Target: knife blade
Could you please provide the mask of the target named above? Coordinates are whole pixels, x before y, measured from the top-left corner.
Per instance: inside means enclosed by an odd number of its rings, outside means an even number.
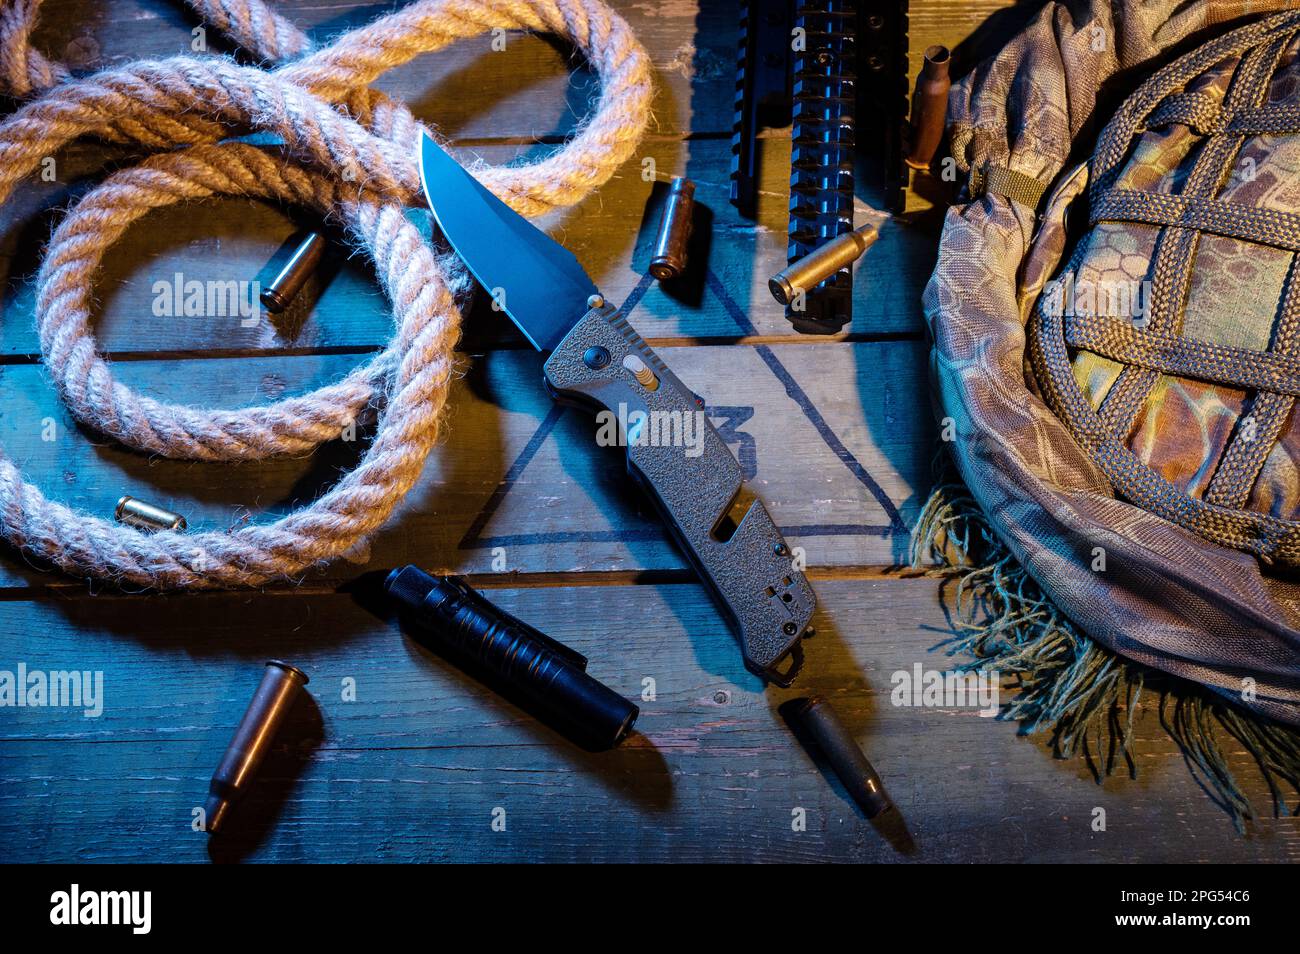
[[[479,282],[539,351],[552,351],[574,324],[574,317],[587,310],[587,301],[599,291],[573,254],[507,206],[445,152],[426,132],[421,139],[420,173],[425,194],[440,230]]]
[[[558,401],[603,409],[629,425],[620,429],[620,442],[626,446],[629,473],[646,490],[674,537],[740,637],[744,661],[751,670],[781,686],[789,685],[802,663],[801,639],[808,632],[816,601],[812,589],[763,503],[755,497],[743,514],[731,514],[744,486],[740,466],[709,420],[701,402],[603,297],[573,254],[522,217],[488,190],[426,134],[422,138],[419,161],[424,192],[438,228],[478,281],[537,349],[547,355],[543,374],[548,391]],[[684,439],[697,431],[698,441]]]

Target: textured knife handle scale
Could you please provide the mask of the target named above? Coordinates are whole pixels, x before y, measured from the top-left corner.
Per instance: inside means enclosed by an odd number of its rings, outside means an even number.
[[[708,419],[703,406],[616,311],[607,305],[589,310],[545,362],[545,379],[556,400],[602,407],[627,422],[628,470],[651,495],[677,540],[740,635],[745,662],[750,669],[780,685],[789,685],[802,662],[799,643],[813,615],[816,599],[804,573],[794,569],[792,553],[764,505],[756,498],[746,513],[734,521],[727,520],[744,483],[739,464]]]

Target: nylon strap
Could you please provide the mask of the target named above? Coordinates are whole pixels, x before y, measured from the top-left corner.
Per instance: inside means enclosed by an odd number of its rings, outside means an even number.
[[[972,197],[987,194],[995,194],[1026,207],[1032,211],[1036,210],[1039,203],[1047,188],[1047,184],[1036,178],[1006,167],[985,163],[984,165],[972,167],[969,182],[969,190]]]
[[[1168,194],[1118,189],[1103,192],[1092,211],[1092,224],[1107,221],[1141,222],[1157,226],[1186,228],[1270,246],[1293,252],[1300,251],[1300,214],[1261,207],[1240,205],[1209,199],[1200,199]]]
[[[1149,329],[1139,329],[1126,319],[1107,316],[1065,316],[1066,343],[1120,362],[1172,375],[1245,389],[1259,390],[1300,396],[1300,369],[1289,355],[1225,346]]]

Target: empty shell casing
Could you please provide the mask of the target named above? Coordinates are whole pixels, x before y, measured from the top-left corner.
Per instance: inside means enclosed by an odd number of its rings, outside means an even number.
[[[677,177],[671,181],[649,268],[651,273],[658,281],[667,281],[680,275],[686,269],[688,246],[693,227],[695,182],[687,178]]]
[[[783,305],[790,305],[800,291],[807,292],[840,269],[850,265],[866,251],[878,238],[878,230],[873,226],[868,225],[837,237],[806,256],[792,263],[769,280],[769,288],[775,299]]]
[[[796,718],[812,737],[851,796],[869,818],[873,818],[892,806],[878,774],[864,755],[856,741],[827,701],[819,697],[805,699],[795,712]]]
[[[928,169],[934,157],[944,134],[948,98],[951,84],[949,73],[950,51],[942,45],[933,45],[925,50],[923,67],[918,77],[912,103],[910,120],[911,142],[905,161],[911,168]]]
[[[290,257],[269,285],[261,292],[260,299],[267,310],[273,313],[284,312],[320,264],[326,244],[325,238],[316,231],[296,234],[290,241],[298,243]]]
[[[119,499],[114,512],[115,519],[119,522],[146,531],[168,530],[182,531],[186,529],[187,523],[184,517],[175,513],[129,496],[124,496]]]
[[[267,661],[262,679],[223,757],[210,782],[209,793],[204,805],[205,826],[210,835],[222,826],[231,806],[247,789],[260,764],[269,750],[289,711],[308,681],[308,677],[299,669],[278,660]]]

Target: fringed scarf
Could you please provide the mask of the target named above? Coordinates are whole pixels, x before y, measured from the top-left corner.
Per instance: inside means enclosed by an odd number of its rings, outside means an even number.
[[[1018,693],[1003,714],[1031,732],[1048,732],[1056,755],[1085,757],[1099,781],[1121,767],[1135,775],[1133,719],[1141,707],[1153,706],[1193,772],[1242,829],[1253,810],[1224,753],[1234,742],[1250,754],[1266,780],[1276,814],[1287,814],[1300,780],[1300,576],[1175,517],[1132,502],[1106,467],[1050,407],[1030,358],[1040,358],[1038,305],[1078,230],[1067,236],[1067,213],[1081,206],[1090,181],[1087,160],[1108,117],[1097,105],[1102,92],[1125,97],[1163,64],[1188,62],[1187,78],[1210,62],[1267,45],[1300,73],[1290,36],[1300,48],[1300,14],[1243,16],[1241,4],[1200,0],[1079,0],[1048,5],[1003,50],[953,87],[948,114],[953,158],[968,178],[966,197],[948,210],[936,268],[924,297],[938,410],[954,471],[933,493],[913,533],[913,562],[952,581],[960,632],[948,650],[969,656],[968,669],[995,669],[1014,678]],[[1186,110],[1198,100],[1184,96],[1175,123],[1213,122],[1213,116]]]

